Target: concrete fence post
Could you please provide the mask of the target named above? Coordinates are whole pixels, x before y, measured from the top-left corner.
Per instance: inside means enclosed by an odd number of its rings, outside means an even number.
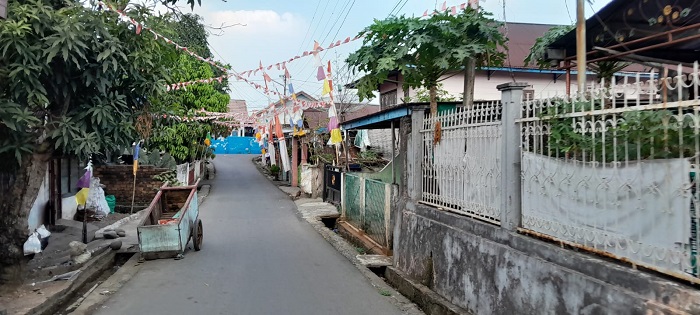
[[[346,212],[347,208],[346,185],[346,173],[344,172],[342,173],[341,174],[341,216],[342,220],[346,221],[347,219]]]
[[[384,215],[385,239],[387,248],[391,247],[391,234],[392,230],[391,221],[391,212],[392,188],[393,184],[385,184],[384,201]]]
[[[506,229],[514,231],[521,225],[521,147],[522,142],[520,125],[515,121],[520,118],[520,113],[522,109],[522,101],[523,91],[529,84],[522,82],[510,82],[496,86],[501,93],[502,115],[502,126],[503,130],[502,135],[501,172],[501,226]]]
[[[360,222],[359,226],[360,230],[365,230],[365,224],[366,202],[366,182],[364,177],[357,177],[360,181],[360,187],[359,191],[360,197]]]
[[[407,173],[408,194],[411,199],[417,202],[421,200],[422,194],[422,166],[421,162],[423,158],[423,140],[420,132],[423,128],[423,124],[425,113],[423,110],[413,110],[411,116],[411,134],[408,142],[407,163]]]

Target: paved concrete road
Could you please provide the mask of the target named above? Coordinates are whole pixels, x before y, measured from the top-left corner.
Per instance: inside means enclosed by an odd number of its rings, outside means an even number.
[[[183,260],[166,259],[147,262],[138,274],[103,306],[99,308],[98,314],[195,314],[199,315],[218,314],[282,314],[286,315],[333,314],[401,314],[400,310],[374,288],[351,263],[322,238],[311,226],[296,215],[294,203],[256,170],[249,155],[219,155],[215,160],[217,175],[212,185],[212,191],[201,209],[200,216],[203,222],[204,239],[202,252],[188,251]]]

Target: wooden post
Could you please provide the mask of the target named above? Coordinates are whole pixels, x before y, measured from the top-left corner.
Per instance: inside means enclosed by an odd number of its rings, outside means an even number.
[[[465,64],[465,71],[463,95],[463,106],[466,108],[470,107],[473,103],[474,97],[474,88],[475,80],[476,64],[475,59],[471,58]]]
[[[346,162],[345,167],[346,165],[346,171],[349,171],[350,158],[349,151],[349,130],[346,130],[345,133],[345,142],[344,140],[345,146],[345,156]]]
[[[298,149],[299,151],[298,143],[298,139],[295,137],[291,137],[292,145],[292,181],[291,185],[292,187],[296,187],[298,186],[299,174],[298,170],[299,168]]]
[[[302,142],[301,145],[302,150],[301,159],[301,165],[309,163],[308,162],[308,145]]]
[[[585,9],[585,0],[577,0],[577,25],[576,29],[577,39],[577,67],[578,93],[580,94],[584,93],[585,86],[586,82],[586,50],[586,28]]]
[[[571,93],[571,62],[569,61],[565,61],[566,73],[565,77],[566,85],[566,93],[567,97],[570,97]]]

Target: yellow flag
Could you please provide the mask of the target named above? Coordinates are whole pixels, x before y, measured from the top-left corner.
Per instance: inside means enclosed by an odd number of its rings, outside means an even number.
[[[331,136],[330,140],[332,144],[338,144],[342,142],[342,137],[341,133],[339,129],[335,129],[331,130]]]
[[[330,83],[329,83],[328,79],[324,79],[322,94],[323,95],[329,94],[331,91]]]
[[[80,205],[85,206],[88,197],[89,189],[90,188],[82,188],[75,196],[77,205]]]

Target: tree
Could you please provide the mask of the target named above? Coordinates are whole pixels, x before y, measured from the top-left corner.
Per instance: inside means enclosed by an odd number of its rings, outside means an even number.
[[[213,157],[212,150],[202,143],[208,132],[222,132],[221,125],[191,120],[187,121],[179,120],[174,121],[167,118],[157,118],[154,122],[154,127],[145,144],[146,149],[165,151],[175,158],[178,163],[191,162],[200,158]],[[186,116],[193,117],[194,111],[202,109],[214,112],[227,112],[230,99],[227,79],[221,82],[205,83],[196,83],[185,88],[161,95],[153,99],[150,111],[157,117],[173,115],[182,117]],[[199,16],[192,14],[184,14],[177,17],[169,15],[173,32],[172,38],[204,58],[211,58],[212,54],[208,47],[207,34]],[[184,82],[221,76],[223,72],[218,68],[198,60],[186,54],[182,54],[172,68],[173,82]]]
[[[147,146],[151,151],[157,149],[163,152],[167,152],[175,159],[178,164],[189,162],[204,158],[209,158],[213,157],[213,150],[204,144],[204,140],[207,134],[212,132],[212,127],[210,124],[194,121],[185,122],[177,121],[164,121],[164,123],[154,128],[153,134],[147,142]]]
[[[220,91],[216,86],[222,86],[228,82],[220,83],[198,83],[190,85],[183,89],[172,91],[168,93],[152,99],[153,107],[151,110],[155,113],[165,112],[178,115],[184,115],[193,110],[198,110],[202,109],[215,112],[224,112],[228,111],[228,104],[230,100],[229,94]],[[202,62],[189,55],[181,54],[175,64],[172,70],[172,78],[173,82],[187,82],[202,79],[206,79],[214,77],[214,73],[211,65]]]
[[[401,16],[378,20],[361,32],[365,37],[362,47],[348,57],[347,62],[357,71],[366,73],[358,82],[358,94],[361,99],[373,97],[373,93],[380,84],[387,80],[390,71],[399,70],[404,78],[403,89],[424,87],[429,90],[431,111],[433,115],[437,113],[437,87],[445,74],[461,69],[470,60],[477,60],[476,66],[502,64],[504,57],[501,49],[505,43],[505,39],[499,30],[500,23],[492,19],[488,13],[467,8],[460,14],[438,13],[427,19]],[[440,126],[439,121],[436,125],[435,144],[440,142]]]
[[[217,82],[209,83],[198,83],[188,86],[184,89],[176,90],[152,99],[152,106],[150,110],[154,113],[159,114],[164,113],[178,115],[185,115],[195,110],[203,109],[216,112],[226,112],[230,97],[228,93],[228,80],[224,79],[221,83]],[[169,25],[169,33],[165,35],[204,58],[212,58],[213,56],[208,46],[208,36],[201,17],[195,14],[182,14],[177,16],[169,13],[166,17]],[[202,62],[187,54],[181,54],[175,64],[170,66],[172,73],[172,83],[185,82],[222,76],[225,74],[222,70],[209,64]]]
[[[161,44],[150,36],[136,36],[132,25],[118,22],[114,13],[100,10],[96,7],[86,7],[79,1],[17,0],[9,3],[9,19],[0,23],[0,158],[5,162],[0,165],[0,245],[0,284],[21,281],[23,266],[26,262],[23,257],[23,244],[28,235],[27,216],[47,171],[47,161],[56,154],[86,157],[90,153],[103,152],[130,145],[135,138],[134,119],[150,98],[166,91],[164,85],[170,80],[168,65],[173,65],[179,54],[172,46]],[[151,27],[157,28],[164,24],[164,19],[152,16],[143,6],[131,5],[124,12],[140,21],[147,21]]]

